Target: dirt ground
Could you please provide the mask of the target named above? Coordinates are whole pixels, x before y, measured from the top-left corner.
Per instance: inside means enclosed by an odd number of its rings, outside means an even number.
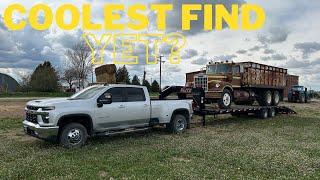
[[[9,100],[0,100],[0,118],[10,118],[23,117],[24,115],[24,109],[27,102],[31,100],[23,99],[10,100],[12,99]],[[297,107],[302,107],[308,109],[312,108],[311,109],[317,108],[319,107],[314,105],[317,104],[320,102],[319,100],[312,100],[312,103],[305,104],[293,103],[282,102],[280,105],[287,106],[295,109]]]
[[[9,118],[23,117],[25,105],[26,105],[26,101],[0,101],[0,117],[3,118]]]

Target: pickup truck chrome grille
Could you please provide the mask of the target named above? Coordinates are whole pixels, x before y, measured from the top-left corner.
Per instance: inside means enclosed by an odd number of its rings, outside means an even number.
[[[27,113],[26,114],[26,120],[30,122],[38,124],[36,123],[38,123],[37,116],[38,115]]]
[[[193,78],[195,79],[194,82],[195,87],[202,87],[206,93],[208,90],[208,79],[209,78],[200,76],[198,77]]]

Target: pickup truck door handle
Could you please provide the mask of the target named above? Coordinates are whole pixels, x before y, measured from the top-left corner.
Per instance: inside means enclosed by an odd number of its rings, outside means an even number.
[[[149,104],[144,104],[144,107],[149,107]]]
[[[120,105],[119,108],[125,108],[125,106],[124,105]]]

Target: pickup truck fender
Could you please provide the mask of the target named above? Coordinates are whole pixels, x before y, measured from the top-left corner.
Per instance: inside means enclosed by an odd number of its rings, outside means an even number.
[[[172,119],[174,115],[179,114],[184,115],[186,118],[188,123],[190,120],[190,113],[188,109],[184,108],[178,108],[180,109],[175,109],[172,114],[170,119]]]
[[[187,129],[190,129],[190,126],[191,118],[189,110],[185,108],[181,108],[174,110],[172,114],[171,119],[172,121],[173,116],[177,114],[180,114],[186,117],[187,123]]]
[[[93,131],[93,123],[92,118],[89,114],[81,113],[77,113],[73,114],[69,114],[61,116],[57,122],[57,126],[61,127],[65,124],[67,124],[73,122],[77,122],[85,126],[89,135],[92,135]]]

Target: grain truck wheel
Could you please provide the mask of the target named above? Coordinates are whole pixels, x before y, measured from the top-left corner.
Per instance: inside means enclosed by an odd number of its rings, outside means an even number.
[[[230,91],[226,89],[224,90],[223,91],[221,95],[221,97],[218,101],[218,104],[219,108],[224,109],[230,109],[232,101],[232,96]]]
[[[274,91],[272,95],[272,105],[274,106],[278,106],[278,105],[280,101],[280,95],[278,91]]]
[[[267,90],[268,91],[265,91],[261,94],[259,102],[260,107],[261,106],[271,106],[272,104],[272,95],[271,91]]]

